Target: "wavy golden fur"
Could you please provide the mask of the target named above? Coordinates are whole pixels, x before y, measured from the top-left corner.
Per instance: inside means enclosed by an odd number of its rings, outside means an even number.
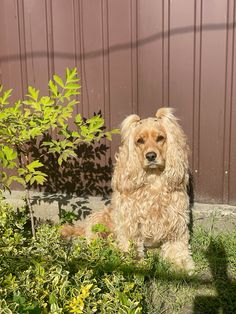
[[[162,256],[179,267],[191,272],[194,267],[189,246],[189,232],[188,228],[189,216],[189,199],[187,193],[187,185],[189,180],[188,149],[185,136],[171,108],[161,108],[157,112],[155,117],[141,120],[138,115],[130,115],[123,122],[121,126],[121,136],[122,142],[118,152],[112,181],[113,194],[111,200],[111,207],[101,212],[92,214],[85,222],[83,227],[71,227],[71,235],[77,233],[92,237],[91,228],[93,224],[105,222],[112,229],[119,247],[124,251],[128,251],[130,239],[135,242],[139,256],[142,257],[146,248],[152,248],[160,246]],[[64,236],[70,233],[64,230]]]

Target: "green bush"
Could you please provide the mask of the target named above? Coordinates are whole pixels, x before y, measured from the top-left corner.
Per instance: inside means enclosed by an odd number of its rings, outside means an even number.
[[[143,304],[143,277],[130,270],[134,269],[138,270],[134,263],[132,252],[125,256],[118,251],[113,242],[112,238],[95,240],[89,244],[82,238],[70,242],[60,239],[59,226],[41,225],[36,232],[37,240],[31,237],[28,231],[28,216],[24,214],[24,209],[16,212],[2,199],[0,209],[0,312],[7,313],[141,313]]]
[[[75,114],[75,105],[78,104],[77,96],[80,89],[79,79],[76,68],[71,70],[67,68],[64,80],[56,74],[48,84],[48,96],[41,96],[39,90],[31,86],[28,87],[28,92],[25,96],[25,99],[11,103],[11,97],[12,89],[6,90],[0,84],[0,190],[10,189],[12,182],[16,182],[23,185],[26,190],[26,200],[29,210],[31,218],[32,232],[35,236],[34,218],[32,206],[30,198],[29,190],[34,186],[44,185],[47,180],[49,174],[42,171],[44,164],[33,153],[34,150],[43,151],[43,156],[48,156],[51,154],[55,156],[60,166],[72,158],[77,158],[76,151],[81,143],[92,144],[98,142],[104,137],[111,140],[112,134],[118,133],[117,128],[105,133],[104,119],[98,114],[86,119],[79,114]],[[69,126],[69,121],[72,117],[74,125],[71,130]],[[9,169],[14,170],[14,175],[9,175]]]

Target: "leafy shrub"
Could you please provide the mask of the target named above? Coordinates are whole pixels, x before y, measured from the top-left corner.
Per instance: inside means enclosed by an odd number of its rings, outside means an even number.
[[[82,238],[69,242],[62,241],[59,231],[60,226],[41,225],[36,232],[37,240],[30,237],[27,231],[28,216],[24,214],[24,209],[17,213],[5,202],[1,200],[0,212],[0,310],[6,313],[141,313],[143,300],[143,276],[137,275],[129,269],[134,268],[138,271],[133,261],[132,252],[125,256],[118,251],[113,242],[112,238],[95,240],[89,244]]]
[[[50,141],[44,141],[40,143],[41,147],[48,148],[48,153],[57,154],[59,166],[71,156],[76,157],[75,151],[79,143],[90,143],[93,141],[98,141],[104,136],[111,140],[111,134],[117,133],[117,129],[109,132],[104,132],[104,120],[99,114],[87,119],[83,119],[80,113],[74,116],[74,130],[69,130],[68,121],[72,117],[75,105],[78,103],[76,97],[79,93],[80,86],[76,68],[72,70],[67,69],[65,81],[57,75],[53,75],[53,80],[49,80],[49,96],[40,96],[39,90],[31,86],[28,87],[28,92],[23,101],[20,100],[10,105],[11,89],[4,91],[2,86],[0,86],[0,133],[1,137],[0,144],[0,163],[4,169],[10,169],[17,168],[18,176],[8,176],[5,171],[1,171],[1,182],[4,187],[9,187],[13,180],[26,186],[32,186],[35,182],[40,185],[45,182],[47,175],[38,169],[43,166],[39,160],[30,161],[32,145],[38,138],[53,131],[57,133],[55,139],[50,138]]]
[[[59,165],[71,158],[77,158],[76,150],[81,143],[91,143],[98,142],[103,136],[111,140],[111,135],[118,132],[118,130],[113,130],[109,132],[104,132],[104,119],[99,115],[95,115],[87,119],[82,118],[81,113],[74,116],[74,128],[70,129],[68,123],[73,116],[74,108],[78,101],[76,97],[79,94],[80,86],[76,68],[71,70],[67,69],[64,81],[59,75],[54,75],[52,80],[48,81],[48,96],[40,96],[39,90],[29,85],[24,101],[20,100],[10,104],[12,89],[4,91],[0,84],[0,189],[9,189],[13,181],[17,182],[23,185],[26,189],[26,198],[31,218],[32,230],[33,236],[35,233],[34,226],[33,211],[30,200],[29,190],[34,185],[43,185],[47,180],[48,174],[41,169],[45,165],[38,159],[34,158],[33,151],[37,145],[38,150],[43,150],[43,155],[48,155],[53,154],[57,159]],[[15,169],[15,175],[9,175],[8,169]],[[54,132],[54,137],[49,136]]]

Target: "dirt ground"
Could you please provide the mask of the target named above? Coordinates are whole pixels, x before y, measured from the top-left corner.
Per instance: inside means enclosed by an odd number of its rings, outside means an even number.
[[[236,208],[235,206],[211,204],[205,204],[195,203],[192,210],[193,222],[194,225],[198,225],[203,227],[206,231],[210,231],[214,230],[215,233],[224,232],[235,230],[236,226]]]

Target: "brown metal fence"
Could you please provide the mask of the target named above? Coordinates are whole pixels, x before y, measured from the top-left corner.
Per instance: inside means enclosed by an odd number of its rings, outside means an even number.
[[[66,67],[78,67],[83,87],[78,111],[87,116],[101,110],[104,116],[108,127],[117,127],[126,115],[135,112],[144,117],[154,114],[157,108],[162,105],[177,108],[177,114],[181,119],[183,127],[187,134],[192,151],[191,165],[195,180],[198,201],[236,204],[236,33],[235,29],[236,13],[236,5],[234,0],[69,0],[0,0],[0,78],[5,87],[13,87],[15,100],[22,96],[28,84],[36,86],[44,93],[46,89],[46,83],[53,73],[62,74]],[[111,155],[116,151],[119,139],[112,141]]]

